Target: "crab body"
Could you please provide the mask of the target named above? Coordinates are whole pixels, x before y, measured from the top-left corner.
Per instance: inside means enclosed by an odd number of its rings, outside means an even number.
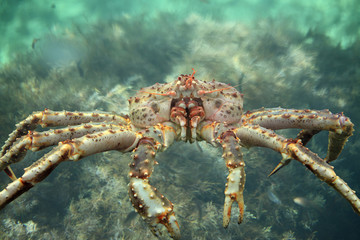
[[[225,84],[214,80],[209,82],[198,80],[194,78],[195,70],[192,75],[180,75],[174,82],[163,84],[156,84],[152,86],[141,89],[135,96],[129,99],[130,107],[130,120],[136,127],[143,128],[166,122],[173,122],[181,127],[181,139],[185,141],[188,140],[192,142],[196,140],[196,130],[199,123],[205,121],[219,122],[232,124],[240,122],[242,113],[243,105],[242,95],[236,89]]]
[[[4,170],[13,181],[0,193],[0,209],[47,177],[57,165],[64,161],[71,160],[76,161],[93,154],[113,150],[133,153],[129,174],[130,181],[129,192],[130,199],[135,209],[150,226],[153,233],[158,237],[161,233],[159,226],[164,225],[172,238],[180,239],[180,229],[173,210],[173,204],[155,188],[151,185],[149,179],[157,163],[155,159],[157,152],[163,151],[176,141],[205,141],[213,146],[222,148],[224,160],[229,172],[226,185],[223,218],[223,226],[228,227],[233,203],[237,203],[239,210],[238,224],[242,222],[244,210],[245,164],[241,153],[241,148],[256,146],[269,148],[282,154],[282,159],[271,173],[273,174],[294,159],[302,163],[320,179],[338,191],[351,205],[356,213],[360,214],[360,201],[353,190],[337,175],[329,163],[339,156],[348,138],[352,135],[353,125],[350,120],[342,114],[333,114],[327,110],[306,110],[274,108],[263,108],[243,113],[243,95],[233,87],[214,80],[209,82],[194,79],[195,71],[188,75],[181,75],[171,83],[157,84],[142,89],[133,97],[129,99],[130,108],[129,116],[105,113],[71,112],[64,111],[60,112],[45,110],[41,112],[35,112],[19,123],[2,148],[0,156],[0,170]],[[34,151],[55,145],[53,149],[26,169],[23,175],[17,178],[9,166],[21,160],[28,150]],[[316,134],[323,130],[329,131],[329,142],[327,156],[323,159],[304,146]],[[294,139],[285,138],[272,130],[294,128],[302,129]],[[63,128],[41,132],[34,131],[39,125],[43,127],[68,126]]]

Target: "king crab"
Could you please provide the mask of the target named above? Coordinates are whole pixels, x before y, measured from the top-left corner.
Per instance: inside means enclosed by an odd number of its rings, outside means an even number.
[[[180,229],[173,210],[173,204],[150,184],[149,180],[156,162],[155,157],[157,152],[166,150],[174,141],[181,140],[186,142],[205,141],[215,147],[222,147],[224,159],[229,172],[225,189],[225,199],[223,215],[223,227],[228,227],[233,202],[237,202],[239,209],[238,223],[242,223],[244,211],[243,193],[245,182],[245,164],[242,158],[241,148],[257,146],[269,148],[281,153],[282,159],[270,174],[271,175],[294,159],[302,163],[321,180],[325,182],[336,190],[349,202],[356,213],[360,214],[360,200],[346,182],[338,177],[329,163],[339,156],[348,138],[352,135],[353,125],[350,120],[342,114],[333,114],[328,110],[303,110],[276,108],[264,108],[243,113],[243,95],[233,87],[217,81],[207,82],[194,79],[195,70],[191,75],[180,75],[173,83],[157,84],[142,89],[133,97],[129,98],[130,116],[105,113],[71,112],[63,111],[59,112],[46,109],[41,112],[35,112],[17,125],[2,148],[0,160],[0,170],[4,170],[13,181],[0,193],[0,209],[46,178],[57,165],[66,160],[76,161],[93,154],[113,150],[124,152],[133,152],[129,175],[130,179],[129,190],[130,199],[135,209],[150,226],[155,236],[161,234],[159,226],[164,225],[172,238],[180,239]],[[48,153],[25,169],[24,174],[18,179],[9,166],[21,160],[26,154],[27,150],[37,151],[53,145],[57,145]],[[324,160],[304,146],[316,134],[323,130],[329,131],[329,141],[327,154]],[[277,134],[272,130],[295,128],[302,129],[295,139],[289,139]],[[40,132],[34,131],[38,125],[46,127],[69,126],[64,128]]]

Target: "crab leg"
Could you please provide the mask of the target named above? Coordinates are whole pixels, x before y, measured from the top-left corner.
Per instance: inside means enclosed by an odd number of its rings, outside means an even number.
[[[139,140],[138,145],[134,150],[132,163],[130,165],[129,177],[130,175],[129,193],[130,199],[135,209],[150,226],[152,231],[155,236],[161,235],[159,224],[163,224],[167,229],[171,237],[175,239],[180,239],[180,229],[173,210],[173,204],[155,188],[151,186],[148,179],[152,173],[154,164],[158,164],[155,160],[156,151],[158,151],[161,144],[152,138],[148,137],[145,137]],[[175,133],[169,135],[169,132],[165,132],[169,137],[173,136],[174,141]]]
[[[327,110],[302,110],[290,109],[274,108],[272,109],[263,109],[246,113],[243,119],[244,123],[255,125],[258,124],[263,127],[275,130],[277,129],[292,128],[311,129],[312,133],[308,134],[307,139],[305,139],[306,135],[301,136],[307,141],[315,134],[317,133],[316,130],[329,130],[329,141],[327,155],[324,161],[330,162],[338,158],[348,138],[352,135],[353,129],[353,124],[349,118],[345,117],[342,113],[338,114],[333,114]]]
[[[0,209],[4,208],[9,203],[14,200],[22,194],[47,177],[56,166],[62,162],[68,160],[72,160],[76,161],[84,157],[97,153],[112,150],[116,150],[124,152],[131,151],[136,145],[141,137],[141,134],[139,134],[121,129],[116,130],[110,129],[99,133],[87,135],[77,139],[64,141],[47,154],[27,168],[22,176],[11,183],[2,191],[0,193]]]
[[[266,147],[274,150],[285,156],[285,158],[292,158],[302,163],[320,179],[332,187],[342,195],[351,205],[356,213],[360,214],[360,199],[356,196],[354,191],[348,186],[346,182],[336,175],[332,166],[318,156],[302,145],[301,141],[297,140],[287,139],[277,134],[272,131],[256,125],[244,125],[235,130],[237,135],[240,139],[242,144],[247,147],[256,146]]]
[[[245,164],[242,158],[242,154],[240,150],[239,140],[235,136],[234,132],[230,131],[226,131],[218,138],[218,142],[222,145],[223,149],[223,154],[222,156],[226,162],[226,165],[229,171],[225,191],[225,197],[223,217],[223,227],[226,228],[229,224],[231,216],[231,210],[233,202],[237,201],[240,213],[239,214],[238,221],[239,225],[243,220],[244,206],[243,192],[245,184],[245,179],[246,175],[244,170]]]
[[[306,129],[302,129],[304,130],[301,130],[295,139],[300,139],[302,143],[304,146],[310,141],[313,136],[320,132],[320,130]]]
[[[302,130],[301,130],[295,139],[296,140],[300,140],[304,146],[309,142],[314,135],[320,132],[320,130],[304,129]],[[283,155],[283,157],[279,163],[271,172],[268,176],[270,177],[271,176],[281,169],[283,167],[289,164],[291,160],[292,159],[287,157],[289,156]]]
[[[278,129],[293,128],[310,129],[325,130],[334,131],[342,128],[341,123],[349,120],[341,114],[333,114],[328,110],[307,110],[309,109],[301,110],[294,109],[272,108],[263,108],[261,109],[252,111],[244,114],[242,120],[250,124],[254,125],[258,124],[263,127],[274,130]]]
[[[28,116],[27,118],[16,125],[16,129],[10,134],[8,139],[2,148],[0,156],[3,156],[6,152],[13,144],[20,137],[35,129],[40,124],[42,127],[57,126],[76,125],[84,123],[95,122],[110,122],[119,123],[125,125],[129,123],[129,119],[126,118],[119,115],[104,113],[96,113],[84,112],[52,111],[48,109],[43,110],[45,111],[35,112]]]
[[[70,126],[66,128],[47,131],[41,132],[35,132],[29,131],[28,134],[22,137],[14,143],[0,159],[0,170],[4,170],[7,166],[13,163],[20,161],[25,155],[28,150],[37,151],[42,149],[56,144],[67,139],[73,139],[81,137],[87,134],[103,131],[109,129],[119,129],[120,126],[109,124],[84,124],[77,126]]]
[[[246,175],[244,170],[245,164],[242,158],[241,148],[239,142],[239,138],[237,138],[231,127],[224,123],[205,121],[199,124],[198,136],[203,140],[215,146],[220,144],[223,149],[223,157],[226,163],[229,173],[227,180],[225,191],[225,198],[223,216],[223,227],[227,227],[230,221],[232,204],[235,200],[238,203],[239,211],[238,223],[240,224],[243,220],[244,208],[243,192],[245,184]]]

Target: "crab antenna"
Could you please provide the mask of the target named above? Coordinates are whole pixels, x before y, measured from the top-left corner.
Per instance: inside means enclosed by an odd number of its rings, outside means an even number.
[[[225,90],[233,88],[236,89],[234,88],[238,86],[241,84],[238,84],[234,86],[230,86],[226,88],[224,88],[213,90],[207,91],[203,90],[199,90],[198,93],[200,95],[207,94],[211,93]],[[241,96],[243,95],[242,93]]]
[[[194,69],[195,68],[192,68],[193,72],[191,76],[188,77],[185,83],[185,85],[186,89],[190,88],[192,84],[192,80],[194,79],[194,76],[196,72]]]
[[[174,91],[170,91],[166,93],[155,93],[143,91],[138,91],[140,92],[149,94],[153,95],[168,96],[175,96],[176,94],[176,92]]]

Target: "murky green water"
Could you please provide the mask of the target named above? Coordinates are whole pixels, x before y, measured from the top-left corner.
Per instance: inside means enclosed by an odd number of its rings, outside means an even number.
[[[243,93],[245,111],[262,107],[329,109],[334,113],[343,112],[355,125],[355,131],[339,158],[332,163],[337,173],[356,191],[360,191],[359,135],[360,115],[359,3],[355,1],[219,1],[85,1],[37,1],[0,1],[0,139],[3,143],[16,124],[33,112],[48,108],[54,110],[104,111],[127,113],[128,98],[141,88],[159,82],[170,82],[182,73],[189,73],[195,68],[197,78],[203,80],[215,79],[233,85]],[[295,160],[271,178],[266,177],[282,157],[278,154],[267,149],[253,148],[244,152],[247,180],[244,194],[246,209],[244,222],[238,226],[235,208],[230,226],[226,229],[222,228],[223,195],[227,172],[220,150],[200,142],[201,150],[193,144],[179,142],[158,156],[158,164],[151,179],[152,183],[174,203],[183,239],[355,239],[359,234],[360,218],[340,195]],[[45,180],[0,211],[0,239],[155,239],[147,226],[133,210],[127,195],[129,154],[110,152],[89,157],[78,162],[63,163]],[[327,148],[327,132],[315,137],[307,146],[324,158]],[[24,160],[12,167],[19,177],[24,168],[41,157],[46,150],[29,154]],[[0,173],[1,190],[11,181],[4,173]],[[279,132],[289,137],[297,136],[296,130]]]

